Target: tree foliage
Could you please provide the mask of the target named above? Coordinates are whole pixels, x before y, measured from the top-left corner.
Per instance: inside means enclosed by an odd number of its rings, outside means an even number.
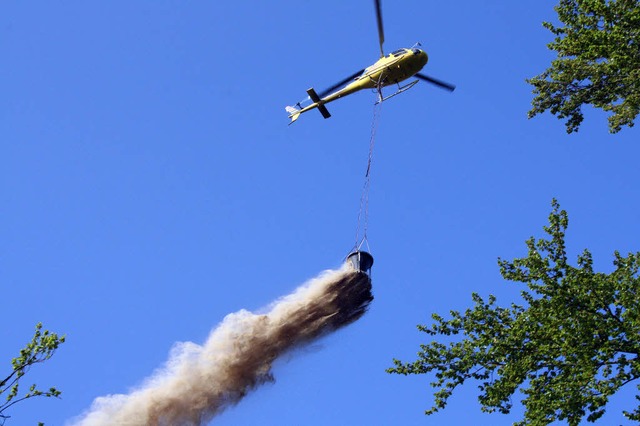
[[[640,377],[640,252],[623,256],[615,251],[613,263],[616,269],[608,274],[594,271],[591,253],[585,249],[577,258],[577,267],[568,263],[565,245],[565,231],[568,225],[568,214],[553,200],[549,223],[544,229],[549,238],[527,240],[528,256],[510,261],[499,259],[500,272],[505,280],[526,284],[528,290],[522,290],[523,305],[512,304],[507,308],[496,306],[496,298],[490,295],[487,301],[473,293],[474,306],[464,312],[451,311],[449,320],[434,313],[432,326],[419,325],[417,329],[439,339],[422,346],[416,361],[404,362],[394,359],[395,366],[386,371],[403,375],[433,373],[434,405],[425,414],[431,414],[444,408],[455,389],[471,378],[479,382],[479,401],[483,412],[509,413],[512,407],[512,396],[520,389],[525,410],[524,419],[516,425],[543,425],[562,420],[576,426],[583,419],[593,422],[604,414],[609,397],[625,385]],[[635,406],[623,414],[631,420],[640,421],[640,397]]]
[[[548,110],[561,119],[567,119],[565,124],[568,134],[577,131],[583,119],[582,106],[588,104],[612,113],[609,119],[609,131],[616,134],[623,126],[633,127],[636,116],[640,113],[640,2],[636,0],[560,0],[555,9],[563,26],[556,26],[548,22],[543,23],[556,37],[548,46],[550,50],[556,51],[558,56],[544,73],[526,81],[534,86],[533,108],[529,113],[530,118]]]
[[[42,330],[42,324],[38,323],[32,340],[20,351],[20,355],[12,360],[12,372],[4,379],[0,383],[0,395],[6,394],[5,400],[0,402],[0,424],[4,424],[5,420],[10,417],[6,415],[7,410],[14,405],[20,402],[31,398],[40,396],[45,397],[58,397],[62,394],[58,389],[52,387],[44,391],[39,389],[35,383],[31,385],[26,393],[21,393],[21,380],[33,365],[44,362],[52,357],[60,345],[65,342],[65,336],[59,336],[46,330]]]

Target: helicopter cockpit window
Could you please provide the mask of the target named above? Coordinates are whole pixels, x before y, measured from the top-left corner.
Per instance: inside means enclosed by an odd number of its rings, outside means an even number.
[[[393,52],[392,51],[392,55],[396,57],[400,56],[405,53],[405,51],[404,49],[401,49],[397,50]]]

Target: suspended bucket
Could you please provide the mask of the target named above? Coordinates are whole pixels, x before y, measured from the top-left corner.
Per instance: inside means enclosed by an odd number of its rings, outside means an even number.
[[[346,259],[355,270],[361,272],[365,273],[369,275],[374,261],[372,255],[367,252],[358,250],[349,254]]]

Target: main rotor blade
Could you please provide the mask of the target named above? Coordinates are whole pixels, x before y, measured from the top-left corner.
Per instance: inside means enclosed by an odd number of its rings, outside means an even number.
[[[384,44],[384,31],[382,19],[381,6],[380,0],[374,0],[376,12],[378,30],[379,38],[380,49],[381,53],[381,57],[384,57],[383,42]]]
[[[361,70],[346,78],[339,82],[324,90],[318,94],[320,98],[322,98],[334,91],[336,89],[344,85],[359,76],[364,72],[364,69]]]
[[[440,87],[451,92],[455,90],[456,86],[445,82],[426,75],[418,73],[415,76],[425,81]]]

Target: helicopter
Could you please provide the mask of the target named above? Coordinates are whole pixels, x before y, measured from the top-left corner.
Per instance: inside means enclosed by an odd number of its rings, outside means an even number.
[[[379,93],[376,105],[411,88],[421,80],[428,82],[449,91],[453,91],[456,86],[418,72],[428,63],[428,54],[423,50],[419,49],[421,43],[416,43],[412,48],[402,48],[385,55],[383,50],[384,36],[380,0],[374,0],[376,14],[381,56],[374,64],[357,72],[318,94],[312,87],[307,90],[308,98],[298,103],[294,106],[286,106],[285,110],[289,113],[290,124],[296,121],[302,113],[317,108],[325,119],[331,116],[325,105],[333,101],[364,89],[374,89]],[[383,96],[382,88],[396,83],[398,87],[396,92],[388,96]],[[412,77],[418,78],[402,86],[399,83]],[[301,104],[310,99],[312,103],[304,108]]]

